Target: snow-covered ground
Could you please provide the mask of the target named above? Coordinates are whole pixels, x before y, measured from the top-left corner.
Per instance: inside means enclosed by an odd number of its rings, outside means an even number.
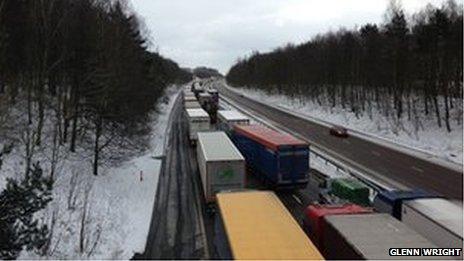
[[[420,119],[423,127],[416,134],[414,124],[404,119],[400,125],[387,118],[382,114],[374,110],[372,120],[367,114],[361,115],[358,119],[355,114],[347,109],[339,107],[332,108],[319,105],[307,100],[293,99],[284,95],[269,94],[259,90],[248,88],[232,88],[245,95],[260,101],[282,107],[295,112],[301,115],[310,117],[333,124],[342,125],[349,129],[375,136],[388,141],[433,155],[445,161],[462,165],[463,163],[463,130],[462,119],[459,125],[453,116],[463,117],[457,114],[462,114],[462,109],[458,110],[452,111],[451,124],[452,132],[447,132],[445,127],[439,129],[434,116]]]
[[[91,165],[84,151],[72,154],[63,149],[60,164],[57,168],[53,192],[53,200],[44,211],[36,214],[36,218],[41,222],[45,222],[53,232],[49,248],[45,258],[60,259],[130,259],[135,252],[143,252],[147,238],[156,191],[161,160],[153,158],[163,153],[165,136],[170,112],[179,92],[179,87],[173,86],[166,90],[166,95],[169,99],[169,103],[159,103],[158,112],[153,114],[152,119],[153,126],[150,139],[150,148],[145,152],[118,166],[108,167],[102,167],[98,176],[92,175]],[[15,173],[24,171],[24,162],[17,148],[3,159],[4,163],[0,171],[0,190],[4,189],[6,177],[14,177]],[[31,259],[44,258],[31,251],[24,250],[20,255],[20,259]],[[48,159],[45,154],[38,151],[35,160],[40,160],[45,166]],[[79,246],[82,240],[83,247]],[[85,212],[85,219],[82,218]]]
[[[318,170],[318,171],[327,175],[331,178],[349,177],[349,174],[343,170],[338,168],[325,159],[316,155],[315,153],[310,153],[310,164],[311,168]]]

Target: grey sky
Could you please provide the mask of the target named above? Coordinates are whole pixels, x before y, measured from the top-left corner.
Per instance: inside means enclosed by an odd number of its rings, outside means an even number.
[[[230,67],[238,58],[250,54],[254,49],[262,52],[269,51],[288,42],[299,43],[310,39],[316,34],[337,29],[341,26],[348,28],[367,23],[378,23],[383,20],[383,16],[388,4],[388,0],[212,0],[131,0],[134,9],[144,21],[151,34],[153,44],[152,48],[158,51],[165,56],[174,60],[184,67],[208,66],[219,69],[222,73],[226,73]],[[408,14],[423,8],[429,2],[435,5],[440,5],[444,0],[403,0],[402,5]]]

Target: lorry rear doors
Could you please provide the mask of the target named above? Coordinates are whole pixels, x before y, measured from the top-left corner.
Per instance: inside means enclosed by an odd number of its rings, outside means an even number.
[[[309,163],[309,152],[308,148],[299,148],[291,147],[286,149],[282,148],[279,152],[279,182],[283,184],[288,184],[307,183],[308,179]]]

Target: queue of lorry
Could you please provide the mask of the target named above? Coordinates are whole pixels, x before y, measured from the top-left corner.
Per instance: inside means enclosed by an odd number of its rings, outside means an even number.
[[[217,208],[216,218],[221,220],[217,233],[224,239],[217,249],[224,249],[222,258],[249,259],[261,258],[282,259],[300,259],[302,255],[310,259],[386,259],[395,258],[389,249],[406,248],[462,248],[463,241],[462,228],[462,202],[453,202],[421,190],[399,191],[379,191],[372,201],[371,196],[371,189],[362,182],[354,178],[319,178],[319,186],[325,188],[329,195],[338,199],[336,203],[329,201],[319,201],[306,207],[303,220],[278,220],[273,223],[263,214],[273,208],[271,204],[278,204],[279,211],[287,211],[272,190],[305,189],[310,179],[309,144],[291,135],[257,124],[253,124],[247,116],[235,110],[219,110],[219,102],[209,93],[217,93],[217,90],[193,88],[183,92],[185,110],[189,123],[189,138],[196,147],[198,164],[206,203]],[[306,233],[306,237],[287,238],[289,245],[275,245],[283,239],[275,235],[279,229],[274,226],[294,227],[292,222],[301,223],[296,229]],[[262,195],[257,191],[247,189],[247,179],[251,175],[262,183],[269,191]],[[308,251],[298,251],[290,252],[284,249],[299,245],[309,246]],[[252,234],[270,235],[260,237],[264,242],[257,243],[256,238],[243,232],[244,227]],[[260,207],[248,208],[253,200],[261,202]],[[252,252],[242,249],[244,245],[255,246]],[[195,101],[190,97],[195,97],[201,108],[191,106]],[[208,111],[213,105],[217,108],[213,115]],[[462,252],[453,258],[462,259]],[[411,257],[401,256],[402,260]],[[268,225],[257,225],[261,222]]]

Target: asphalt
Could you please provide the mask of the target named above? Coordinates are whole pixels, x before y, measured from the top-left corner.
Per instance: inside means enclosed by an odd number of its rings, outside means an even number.
[[[438,165],[396,150],[359,138],[352,136],[345,138],[336,137],[329,134],[329,128],[308,120],[305,120],[283,111],[238,94],[223,87],[219,87],[220,94],[226,97],[247,110],[251,111],[261,118],[273,122],[277,123],[294,132],[299,134],[311,143],[316,143],[320,147],[326,148],[335,153],[363,167],[367,175],[371,175],[374,178],[392,180],[409,188],[419,188],[424,189],[438,195],[453,199],[463,200],[463,173]]]
[[[218,259],[218,254],[215,245],[215,216],[209,214],[206,210],[197,162],[195,148],[191,146],[188,140],[188,124],[182,104],[180,95],[171,112],[170,129],[165,155],[161,168],[150,228],[144,253],[136,254],[132,259]],[[327,128],[300,118],[224,89],[220,87],[221,94],[262,118],[285,127],[303,136],[310,142],[316,140],[319,146],[327,146],[331,150],[371,169],[378,175],[383,175],[398,182],[410,187],[419,187],[433,191],[441,195],[462,200],[462,173],[456,172],[397,151],[354,137],[342,139],[331,136]],[[278,196],[297,221],[302,224],[305,208],[311,203],[319,199],[319,189],[314,182],[310,182],[307,188],[302,190],[276,191]],[[266,189],[260,182],[249,173],[247,187],[255,189]]]
[[[146,245],[144,252],[134,255],[133,259],[188,259],[192,260],[203,259],[218,259],[219,255],[216,246],[217,241],[215,230],[218,221],[215,214],[208,212],[203,196],[203,192],[196,157],[195,148],[190,145],[187,137],[188,125],[182,103],[179,98],[173,108],[170,119],[170,131],[164,158],[161,168],[150,227]],[[303,190],[276,191],[278,196],[298,222],[302,224],[304,209],[310,203],[318,200],[318,187],[310,184]],[[249,172],[247,188],[254,189],[267,189],[259,180]]]
[[[187,136],[188,125],[179,96],[172,111],[171,118],[171,130],[169,134],[169,138],[165,152],[166,154],[161,167],[157,190],[150,228],[144,253],[135,255],[133,259],[209,259],[208,242],[204,224],[205,206],[201,196],[202,195],[194,147],[190,146]]]

